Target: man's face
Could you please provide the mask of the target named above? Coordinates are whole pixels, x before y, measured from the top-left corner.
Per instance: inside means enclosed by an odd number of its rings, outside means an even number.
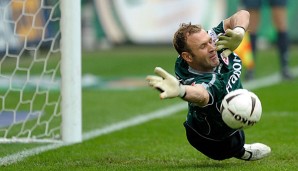
[[[219,65],[219,61],[216,49],[216,46],[214,45],[210,36],[206,31],[202,29],[200,32],[189,35],[187,41],[188,45],[192,51],[191,55],[192,59],[188,62],[189,64],[192,68],[202,72],[208,72],[213,71],[214,67],[218,66]]]

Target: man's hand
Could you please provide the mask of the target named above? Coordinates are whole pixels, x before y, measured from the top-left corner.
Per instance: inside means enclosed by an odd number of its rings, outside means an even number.
[[[161,99],[179,97],[177,96],[184,97],[186,94],[185,86],[181,85],[179,81],[172,75],[160,67],[156,67],[154,70],[155,74],[159,75],[157,76],[150,75],[146,77],[146,79],[151,87],[153,87],[160,91],[161,91],[160,96]]]
[[[244,36],[245,32],[245,30],[241,27],[235,27],[233,30],[229,29],[226,30],[225,34],[219,35],[218,40],[216,43],[216,50],[218,51],[224,49],[225,49],[224,52],[223,52],[226,57],[239,46]]]

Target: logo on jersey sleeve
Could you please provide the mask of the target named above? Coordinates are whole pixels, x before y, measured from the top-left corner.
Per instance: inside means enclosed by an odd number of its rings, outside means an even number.
[[[226,65],[229,65],[229,58],[225,56],[224,57],[224,53],[222,53],[220,54],[221,58]]]

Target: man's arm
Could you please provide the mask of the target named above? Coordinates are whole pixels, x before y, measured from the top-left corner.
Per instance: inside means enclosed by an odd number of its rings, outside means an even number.
[[[206,106],[208,104],[210,96],[209,95],[208,91],[200,84],[197,84],[193,86],[188,85],[184,85],[186,89],[186,95],[183,99],[189,102],[191,102],[201,107]]]
[[[238,11],[230,17],[224,20],[224,28],[225,30],[230,29],[234,29],[236,27],[241,27],[245,30],[247,30],[249,23],[250,15],[248,11],[244,10],[239,10],[241,11]]]

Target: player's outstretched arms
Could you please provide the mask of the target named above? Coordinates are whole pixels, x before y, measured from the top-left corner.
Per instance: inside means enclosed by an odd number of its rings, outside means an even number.
[[[188,85],[183,85],[172,75],[160,67],[156,67],[154,71],[157,76],[153,75],[146,76],[146,80],[148,81],[149,86],[150,86],[160,91],[160,98],[163,99],[178,97],[180,97],[185,100],[190,102],[195,103],[199,106],[203,106],[207,104],[209,100],[209,94],[205,88],[201,85],[190,86]]]

